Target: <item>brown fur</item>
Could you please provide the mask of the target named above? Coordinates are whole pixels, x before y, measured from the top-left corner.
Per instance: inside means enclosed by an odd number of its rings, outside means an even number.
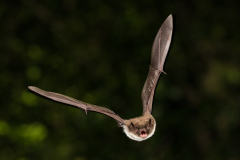
[[[152,115],[148,114],[144,114],[146,115],[134,118],[128,120],[124,120],[124,121],[130,132],[135,133],[133,134],[139,137],[140,137],[140,132],[143,128],[147,133],[148,136],[151,132],[152,132],[154,128],[154,124],[156,123],[155,120]],[[149,122],[150,118],[151,120],[149,124]]]

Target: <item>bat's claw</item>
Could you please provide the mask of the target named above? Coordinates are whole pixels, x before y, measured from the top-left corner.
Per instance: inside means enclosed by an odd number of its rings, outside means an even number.
[[[87,114],[87,109],[84,109],[86,116]]]
[[[159,71],[159,73],[163,73],[167,75],[165,71],[162,70],[164,69],[159,68],[161,69],[157,69],[153,67],[150,65],[150,70],[153,69],[155,70],[153,71]]]
[[[122,127],[123,125],[123,124],[117,121],[117,125],[118,127]]]
[[[157,70],[167,75],[167,73],[161,69],[159,69]]]

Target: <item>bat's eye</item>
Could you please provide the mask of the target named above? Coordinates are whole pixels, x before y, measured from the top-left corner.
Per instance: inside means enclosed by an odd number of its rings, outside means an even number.
[[[132,122],[131,121],[131,125],[133,129],[137,132],[138,132],[138,130]]]
[[[138,130],[136,126],[131,122],[131,126],[133,130],[134,129],[135,132],[138,132]]]
[[[136,127],[134,125],[131,121],[131,125],[134,129]]]
[[[149,123],[148,124],[147,129],[150,129],[151,123],[151,119],[149,119]]]

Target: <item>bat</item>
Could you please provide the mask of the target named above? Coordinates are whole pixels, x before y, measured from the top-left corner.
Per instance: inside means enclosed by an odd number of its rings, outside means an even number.
[[[148,75],[143,88],[141,97],[142,97],[143,112],[142,116],[134,118],[127,120],[123,119],[118,115],[112,111],[106,108],[86,103],[64,95],[56,93],[45,91],[36,87],[32,86],[28,87],[30,90],[50,99],[63,103],[74,106],[82,110],[87,114],[90,111],[96,112],[107,115],[107,116],[111,117],[117,121],[118,126],[123,128],[124,133],[132,140],[141,141],[145,140],[149,138],[154,134],[156,126],[156,122],[154,118],[151,113],[152,113],[152,104],[155,90],[159,77],[161,73],[165,73],[163,70],[164,63],[167,55],[171,40],[172,35],[173,25],[172,15],[169,15],[160,28],[154,40],[152,48],[150,69],[149,70]]]

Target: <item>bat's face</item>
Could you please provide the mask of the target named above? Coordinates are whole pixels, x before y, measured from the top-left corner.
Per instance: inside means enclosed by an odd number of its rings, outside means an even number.
[[[154,134],[156,125],[155,119],[149,114],[147,115],[146,115],[139,117],[127,120],[125,120],[125,124],[127,124],[123,126],[124,130],[124,131],[129,138],[137,141],[141,141],[145,140],[149,138]]]

